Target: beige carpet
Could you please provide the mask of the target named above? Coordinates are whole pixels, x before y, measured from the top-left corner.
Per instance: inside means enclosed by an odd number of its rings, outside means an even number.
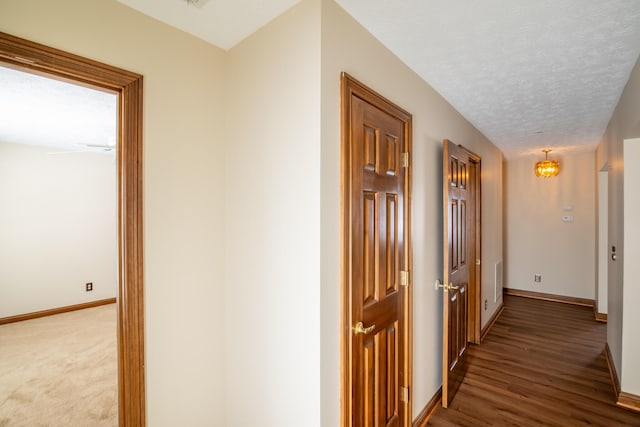
[[[0,326],[0,427],[43,426],[87,427],[118,426],[117,388],[116,305],[103,306]]]

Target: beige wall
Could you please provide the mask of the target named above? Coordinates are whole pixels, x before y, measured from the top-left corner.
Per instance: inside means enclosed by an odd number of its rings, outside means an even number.
[[[483,295],[489,295],[489,310],[483,313],[483,322],[487,321],[498,305],[493,302],[493,264],[502,258],[502,235],[501,152],[485,138],[431,88],[335,3],[329,0],[322,0],[322,131],[321,236],[321,314],[322,426],[333,427],[339,424],[339,357],[340,247],[339,243],[340,181],[340,71],[346,72],[413,114],[413,256],[414,334],[413,417],[419,413],[441,385],[441,336],[442,330],[441,293],[433,290],[433,282],[442,277],[442,139],[447,138],[464,145],[482,157],[483,176],[482,191],[483,275]]]
[[[640,396],[640,344],[636,329],[640,321],[637,304],[640,299],[640,266],[640,225],[637,220],[640,216],[640,194],[636,184],[640,182],[640,168],[631,166],[624,169],[624,182],[628,184],[624,186],[624,206],[623,211],[625,220],[624,229],[624,244],[626,259],[631,261],[624,264],[623,275],[624,290],[623,309],[622,362],[622,370],[621,387],[623,391]],[[634,165],[640,162],[640,138],[638,139],[628,139],[624,141],[624,161],[629,165]]]
[[[144,75],[144,208],[146,368],[149,426],[224,425],[224,328],[224,193],[223,106],[222,100],[224,52],[206,43],[134,11],[112,0],[60,0],[56,1],[36,0],[27,3],[19,0],[1,0],[0,5],[0,31],[5,32],[127,69]]]
[[[414,416],[423,408],[441,384],[441,293],[433,291],[433,282],[442,276],[441,140],[447,137],[482,156],[483,292],[490,306],[481,316],[484,325],[501,301],[493,302],[493,265],[502,258],[502,154],[434,91],[331,0],[306,0],[226,53],[109,0],[88,3],[74,0],[24,2],[7,0],[0,5],[0,29],[145,75],[145,244],[148,413],[150,425],[269,425],[298,426],[304,416],[305,425],[339,426],[339,364],[340,72],[345,70],[413,114],[414,368]]]
[[[560,161],[560,174],[551,178],[540,178],[535,176],[533,166],[544,155],[526,157],[507,161],[505,179],[506,258],[505,267],[505,287],[524,290],[591,299],[595,299],[595,268],[593,262],[595,255],[595,199],[594,152],[550,156]],[[542,274],[542,283],[534,283],[534,274]],[[563,216],[574,216],[573,222],[563,222]]]
[[[115,297],[117,293],[117,210],[115,153],[86,153],[70,152],[59,154],[65,150],[0,142],[0,258],[0,318]],[[85,292],[85,282],[92,282],[94,291]]]
[[[226,204],[226,325],[227,383],[226,394],[227,426],[319,426],[320,414],[320,193],[320,33],[319,2],[314,0],[302,3],[282,15],[229,51],[228,58],[227,101]]]
[[[640,137],[640,66],[640,62],[637,62],[632,72],[610,121],[597,151],[599,161],[607,163],[609,172],[608,183],[609,208],[608,212],[609,226],[608,230],[609,248],[616,245],[617,253],[617,260],[608,262],[608,308],[607,341],[611,350],[614,364],[624,389],[627,385],[626,376],[633,373],[623,371],[623,352],[628,360],[640,360],[640,348],[635,344],[628,348],[624,348],[623,343],[635,339],[634,331],[640,322],[639,311],[634,309],[630,314],[623,310],[625,303],[625,284],[623,280],[623,272],[626,258],[624,244],[625,227],[624,216],[624,173],[623,140]],[[636,304],[638,300],[630,299],[625,304]],[[637,283],[632,283],[627,285],[636,287]],[[632,384],[635,388],[640,384]]]

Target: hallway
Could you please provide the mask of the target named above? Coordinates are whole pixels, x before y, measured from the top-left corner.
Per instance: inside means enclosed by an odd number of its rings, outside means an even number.
[[[616,407],[604,351],[606,336],[606,324],[596,322],[591,308],[504,295],[505,309],[481,345],[470,347],[468,373],[449,409],[438,408],[426,425],[443,426],[580,426],[587,425],[610,426],[640,426],[640,414]]]

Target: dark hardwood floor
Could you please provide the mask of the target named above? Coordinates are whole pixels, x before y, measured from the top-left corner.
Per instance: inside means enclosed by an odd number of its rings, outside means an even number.
[[[596,322],[592,308],[504,295],[505,309],[481,345],[469,347],[469,370],[456,396],[448,409],[438,408],[427,424],[435,426],[617,426],[640,426],[640,414],[616,406],[604,351],[607,324]]]

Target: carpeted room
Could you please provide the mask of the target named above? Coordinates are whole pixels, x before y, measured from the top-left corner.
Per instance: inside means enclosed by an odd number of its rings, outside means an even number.
[[[0,71],[0,92],[5,103],[2,112],[4,124],[0,130],[0,212],[0,370],[0,426],[76,425],[117,426],[116,296],[117,262],[115,139],[117,96],[5,68]]]

